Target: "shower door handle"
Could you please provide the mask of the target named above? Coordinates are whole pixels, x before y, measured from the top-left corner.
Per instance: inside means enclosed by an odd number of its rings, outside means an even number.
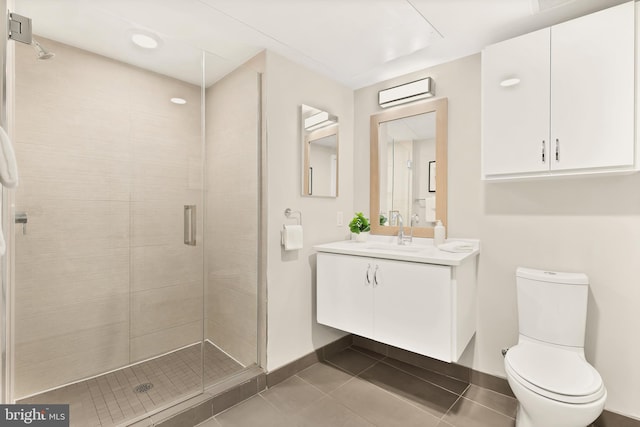
[[[196,246],[196,205],[184,205],[184,244],[192,246]]]

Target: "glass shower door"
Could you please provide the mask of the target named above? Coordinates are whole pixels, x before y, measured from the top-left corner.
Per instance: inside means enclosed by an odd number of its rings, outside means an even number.
[[[15,72],[15,148],[22,179],[15,193],[15,212],[29,219],[25,227],[16,223],[12,348],[14,364],[12,399],[26,403],[71,403],[71,425],[111,425],[142,417],[202,391],[203,291],[203,151],[201,97],[202,52],[185,46],[183,52],[192,52],[191,78],[177,79],[35,35],[42,44],[57,55],[52,59],[39,62],[31,46],[16,45]],[[171,103],[170,98],[186,99],[186,104]],[[194,206],[187,216],[185,206]]]

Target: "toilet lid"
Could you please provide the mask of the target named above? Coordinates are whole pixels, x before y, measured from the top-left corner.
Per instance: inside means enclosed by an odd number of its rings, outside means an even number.
[[[523,342],[509,349],[505,358],[513,370],[524,380],[539,388],[555,394],[567,396],[586,396],[595,394],[603,390],[603,382],[598,372],[579,354],[571,351],[540,344]]]

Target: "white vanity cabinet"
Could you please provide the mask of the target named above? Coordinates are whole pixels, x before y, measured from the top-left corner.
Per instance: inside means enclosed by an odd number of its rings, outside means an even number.
[[[319,252],[317,258],[317,319],[319,323],[343,330],[384,343],[448,362],[457,361],[475,332],[475,258],[457,266],[402,261],[335,253]]]
[[[483,179],[496,179],[623,171],[637,169],[634,128],[635,116],[635,2],[629,2],[487,47],[482,51],[482,169]]]

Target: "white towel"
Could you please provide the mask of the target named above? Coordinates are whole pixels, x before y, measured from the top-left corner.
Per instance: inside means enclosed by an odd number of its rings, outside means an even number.
[[[0,183],[8,188],[15,188],[18,183],[18,175],[15,154],[10,140],[4,129],[0,126]],[[6,251],[6,245],[1,228],[0,230],[0,255],[4,255]]]
[[[303,230],[301,225],[284,225],[282,232],[282,243],[286,251],[301,249],[303,248]]]
[[[425,221],[430,222],[435,222],[436,220],[436,200],[435,196],[431,197],[427,197],[425,200],[425,210],[424,215]]]
[[[449,252],[456,253],[463,253],[472,252],[475,247],[472,243],[461,241],[451,241],[438,246],[438,249]]]
[[[15,188],[18,184],[18,174],[15,154],[10,140],[4,129],[0,126],[0,183],[7,188]]]

